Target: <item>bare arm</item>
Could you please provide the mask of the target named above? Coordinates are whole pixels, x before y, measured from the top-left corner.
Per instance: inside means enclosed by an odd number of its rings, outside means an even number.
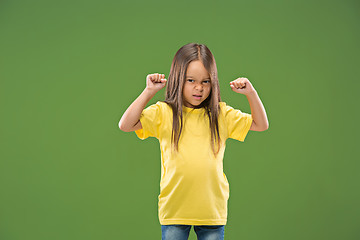
[[[147,86],[139,96],[127,109],[121,118],[119,122],[119,128],[125,132],[129,132],[137,130],[142,128],[140,120],[139,120],[142,112],[146,105],[155,94],[162,88],[166,85],[166,78],[164,81],[165,74],[152,74],[147,76]]]
[[[266,114],[265,109],[256,91],[254,91],[247,95],[246,95],[250,105],[251,111],[251,113],[253,120],[250,130],[255,131],[263,131],[267,130],[269,126]]]
[[[141,114],[146,105],[151,99],[155,94],[157,92],[152,92],[145,88],[138,98],[129,106],[121,118],[119,124],[119,128],[123,131],[128,132],[133,131],[138,129],[133,129],[137,124],[138,126],[136,128],[140,129],[138,124],[139,123],[141,124],[139,120]]]

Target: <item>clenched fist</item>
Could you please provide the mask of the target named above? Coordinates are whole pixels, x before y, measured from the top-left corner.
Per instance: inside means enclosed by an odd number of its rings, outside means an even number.
[[[151,74],[147,75],[146,80],[146,87],[147,89],[152,91],[157,92],[162,89],[162,88],[166,86],[167,79],[166,81],[165,76],[164,74],[154,73],[155,74]]]
[[[230,82],[230,86],[233,91],[239,93],[246,95],[250,94],[256,91],[250,82],[247,78],[241,77],[242,78],[238,78],[233,81]]]

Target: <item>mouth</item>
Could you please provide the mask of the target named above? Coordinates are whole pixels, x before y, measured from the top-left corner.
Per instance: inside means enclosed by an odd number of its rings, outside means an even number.
[[[193,95],[194,98],[198,100],[200,100],[202,97],[202,95]]]

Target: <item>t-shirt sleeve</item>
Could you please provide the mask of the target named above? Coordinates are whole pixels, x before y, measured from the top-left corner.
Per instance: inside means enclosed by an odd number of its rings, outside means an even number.
[[[149,137],[154,137],[159,138],[159,134],[161,125],[161,102],[158,101],[156,104],[153,104],[143,110],[140,116],[140,121],[143,129],[139,129],[135,131],[136,135],[141,139],[145,139]]]
[[[225,119],[227,126],[228,134],[228,138],[231,138],[240,141],[244,142],[246,136],[250,129],[253,120],[251,114],[245,113],[238,109],[234,109],[234,108],[225,104],[224,105],[225,115]]]

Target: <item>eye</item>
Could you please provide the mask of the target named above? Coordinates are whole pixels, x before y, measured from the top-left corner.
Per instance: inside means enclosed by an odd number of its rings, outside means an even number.
[[[187,80],[191,82],[191,81],[195,81],[194,80],[190,79]]]
[[[210,83],[210,81],[208,80],[202,82],[206,83]]]

